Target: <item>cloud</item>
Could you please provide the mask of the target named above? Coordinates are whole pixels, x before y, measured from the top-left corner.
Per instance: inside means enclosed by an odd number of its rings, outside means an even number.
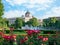
[[[21,17],[23,15],[25,15],[26,11],[21,10],[23,11],[19,10],[11,10],[3,13],[5,14],[1,17],[6,18],[10,18]],[[36,12],[30,11],[31,15],[35,13]]]
[[[15,6],[13,7],[18,6],[19,7],[20,6],[24,7],[24,9],[28,8],[29,10],[32,9],[34,11],[32,12],[31,10],[32,14],[36,14],[36,12],[38,12],[37,15],[38,14],[40,10],[44,10],[43,11],[48,8],[53,8],[51,10],[47,12],[43,15],[41,16],[40,14],[41,19],[51,17],[55,16],[59,16],[60,15],[59,11],[60,13],[60,7],[52,7],[54,8],[50,7],[55,4],[52,4],[57,0],[6,0],[6,2],[9,2],[7,3],[11,5],[9,6]],[[7,9],[10,11],[4,13],[4,17],[13,17],[22,16],[20,15],[24,14],[25,11],[14,10],[10,9],[11,10]],[[23,9],[22,8],[22,10],[23,10]]]
[[[24,3],[35,4],[40,4],[47,3],[51,3],[55,0],[5,0],[11,4],[15,4],[19,5]]]
[[[28,1],[20,0],[5,0],[11,4],[9,5],[13,5],[11,6],[16,5],[20,5],[27,2]]]
[[[45,8],[44,9],[50,6],[51,6],[51,4],[56,0],[5,0],[10,3],[9,4],[13,6],[17,5],[21,5],[26,7],[27,8],[37,8],[37,11],[39,11],[41,8]],[[39,10],[38,10],[38,9],[39,9]]]
[[[54,7],[50,10],[52,11],[46,12],[46,13],[43,17],[43,18],[54,17],[59,17],[60,15],[60,7]]]
[[[3,17],[6,18],[12,18],[17,17],[21,17],[21,15],[24,15],[25,11],[14,10],[10,10],[10,11],[4,13]]]

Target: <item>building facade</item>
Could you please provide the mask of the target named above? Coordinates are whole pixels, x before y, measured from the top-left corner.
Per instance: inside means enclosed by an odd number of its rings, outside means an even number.
[[[29,11],[28,11],[24,14],[26,15],[23,15],[20,17],[17,18],[22,18],[25,22],[29,21],[32,17],[33,19],[33,17]],[[9,21],[9,25],[14,24],[16,20],[16,18],[8,18],[7,20]]]
[[[29,11],[28,11],[24,14],[26,15],[22,15],[23,20],[26,22],[30,20],[32,17],[33,19],[33,17]]]

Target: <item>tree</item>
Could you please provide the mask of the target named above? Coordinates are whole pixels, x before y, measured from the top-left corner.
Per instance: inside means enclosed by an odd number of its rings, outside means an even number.
[[[55,24],[56,26],[55,27],[59,29],[60,29],[60,20],[57,20]]]
[[[30,19],[27,23],[27,25],[31,26],[30,25],[34,26],[34,27],[39,25],[37,18],[34,18]]]
[[[9,26],[9,21],[8,20],[5,21],[7,25],[8,28]]]
[[[53,27],[55,27],[55,24],[57,20],[56,17],[54,17],[50,18],[49,22],[50,20],[50,25]]]
[[[47,27],[55,28],[56,24],[55,24],[57,20],[57,18],[55,17],[50,17],[52,18],[45,19],[43,20],[43,24],[46,28]]]
[[[0,28],[3,27],[3,21],[2,16],[4,13],[4,7],[2,1],[3,0],[0,0]]]
[[[0,18],[4,13],[4,7],[2,1],[3,0],[0,0]]]
[[[21,28],[24,24],[24,22],[22,18],[17,18],[15,22],[15,28]]]
[[[4,28],[5,28],[9,27],[7,21],[7,19],[6,18],[2,18],[1,24],[3,29]]]

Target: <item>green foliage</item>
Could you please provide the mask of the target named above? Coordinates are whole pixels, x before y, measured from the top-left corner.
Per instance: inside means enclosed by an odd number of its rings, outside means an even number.
[[[24,36],[20,35],[18,35],[16,39],[17,39],[16,42],[17,40],[17,45],[27,45],[27,42],[21,41],[24,43],[20,43],[22,42],[20,41],[24,39]]]
[[[27,25],[32,26],[30,25],[34,26],[34,27],[39,25],[37,18],[34,18],[30,19],[27,23]]]
[[[10,30],[5,30],[6,34],[9,34],[10,32]]]
[[[2,1],[3,0],[0,0],[0,18],[4,13],[4,7]]]
[[[6,23],[9,28],[9,22],[6,18],[5,24]]]
[[[57,34],[57,38],[55,40],[57,41],[57,45],[60,45],[60,34]],[[59,32],[59,31],[58,30],[58,32]]]
[[[60,29],[60,20],[57,20],[56,23],[55,23],[57,28]]]
[[[51,17],[53,18],[44,19],[43,22],[43,26],[45,27],[52,28],[56,28],[60,29],[60,20],[55,17]]]
[[[56,35],[59,37],[56,38],[52,36],[57,36],[55,35],[47,34],[49,35],[46,34],[47,35],[42,34],[44,35],[41,35],[41,32],[39,33],[32,33],[31,37],[30,35],[17,35],[16,41],[10,40],[9,41],[4,39],[1,37],[0,38],[0,45],[14,45],[12,44],[16,45],[14,44],[19,45],[39,45],[43,44],[48,45],[53,45],[54,43],[54,42],[58,45],[60,45],[60,35]],[[20,32],[21,34],[21,32],[25,33],[27,31],[23,30],[24,31],[20,30],[13,30],[13,34],[15,32]],[[48,41],[44,41],[42,40],[44,37],[48,37]],[[39,37],[37,36],[43,36],[42,39],[41,38],[37,38]],[[7,31],[8,34],[10,30],[4,30]],[[26,37],[27,37],[27,38],[26,39]],[[22,40],[22,41],[21,42],[21,40]],[[24,43],[21,43],[22,42]],[[40,34],[40,35],[39,35],[39,34]]]
[[[6,28],[7,26],[5,17],[4,20],[2,17],[4,13],[4,7],[2,1],[3,0],[0,0],[0,28]]]
[[[15,22],[15,28],[21,28],[24,24],[24,22],[22,18],[17,18]]]
[[[56,34],[56,31],[43,31],[44,34]]]
[[[24,30],[12,30],[15,32],[27,32]]]
[[[4,44],[3,43],[3,39],[1,35],[0,36],[0,45]]]
[[[0,19],[0,28],[7,28],[7,26],[6,19],[4,18],[5,19],[1,18]]]

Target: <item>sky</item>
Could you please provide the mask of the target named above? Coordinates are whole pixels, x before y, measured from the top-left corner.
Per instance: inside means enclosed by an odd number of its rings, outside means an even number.
[[[2,0],[2,2],[4,6],[4,13],[3,17],[6,18],[20,17],[22,17],[20,16],[25,14],[27,10],[35,17],[39,19],[44,19],[50,17],[60,17],[60,0]]]

